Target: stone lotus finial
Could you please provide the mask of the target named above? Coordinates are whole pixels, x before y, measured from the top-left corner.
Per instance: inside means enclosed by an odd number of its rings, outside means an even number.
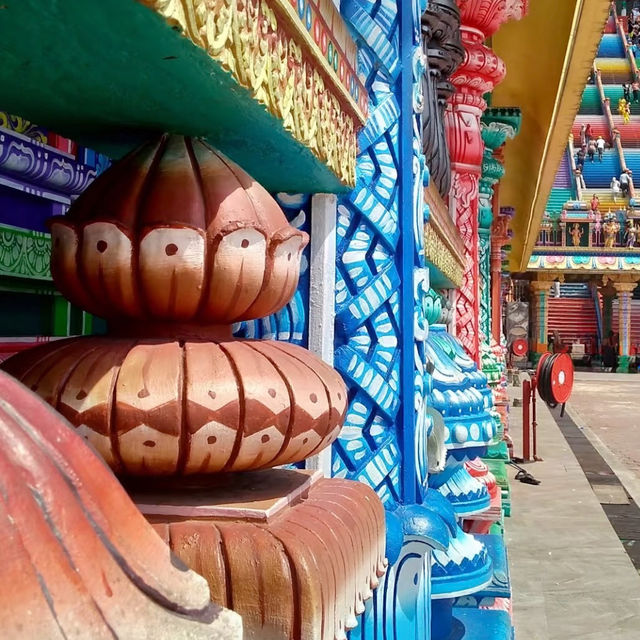
[[[301,461],[329,446],[338,435],[347,405],[346,389],[338,373],[305,349],[282,342],[231,340],[218,343],[198,340],[160,342],[153,339],[130,339],[106,337],[86,337],[53,342],[21,353],[2,365],[66,417],[117,473],[148,475],[194,474],[259,469]]]
[[[52,272],[57,286],[72,302],[109,321],[110,336],[69,339],[24,352],[3,365],[69,419],[117,473],[144,475],[198,474],[258,469],[303,461],[328,446],[337,437],[347,406],[347,391],[338,373],[305,349],[281,342],[233,340],[230,326],[236,321],[268,315],[284,307],[297,287],[301,251],[307,242],[306,234],[291,227],[275,200],[245,172],[202,142],[188,138],[166,135],[146,144],[107,170],[71,207],[67,216],[52,219]]]
[[[301,253],[308,240],[307,234],[292,227],[270,194],[244,171],[203,142],[179,136],[165,135],[139,148],[104,172],[71,207],[67,216],[53,219],[51,226],[53,244],[51,270],[56,285],[71,302],[97,316],[122,323],[127,319],[225,324],[267,316],[281,309],[292,297],[297,287]]]

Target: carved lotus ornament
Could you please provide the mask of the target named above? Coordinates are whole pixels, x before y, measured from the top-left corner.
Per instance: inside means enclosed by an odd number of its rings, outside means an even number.
[[[298,462],[321,451],[337,438],[347,405],[346,386],[337,372],[303,348],[281,342],[232,340],[220,343],[205,341],[162,341],[151,339],[92,337],[57,341],[17,354],[3,366],[66,417],[116,472],[133,475],[179,475],[251,470]]]
[[[53,243],[51,269],[57,287],[70,301],[95,315],[109,319],[138,319],[225,324],[267,316],[281,309],[296,291],[301,253],[308,240],[307,234],[291,227],[274,199],[242,169],[200,140],[165,135],[141,147],[106,171],[71,207],[67,216],[52,219],[51,230]]]

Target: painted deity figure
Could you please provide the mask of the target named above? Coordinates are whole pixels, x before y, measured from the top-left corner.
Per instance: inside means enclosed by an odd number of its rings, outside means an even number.
[[[618,114],[622,116],[624,124],[630,123],[630,104],[622,97],[618,102]]]
[[[626,242],[626,248],[632,248],[635,246],[638,234],[640,233],[640,225],[636,226],[633,220],[630,218],[627,222],[627,227],[625,232]]]
[[[583,235],[583,232],[578,223],[574,223],[570,230],[570,234],[572,238],[572,243],[574,247],[580,246],[580,242]]]
[[[594,240],[595,246],[600,246],[602,231],[602,227],[601,216],[598,210],[595,215],[595,221],[593,229],[594,229]]]
[[[616,218],[612,216],[608,216],[605,220],[603,225],[604,239],[604,248],[614,248],[616,241],[616,236],[620,229],[620,226]]]

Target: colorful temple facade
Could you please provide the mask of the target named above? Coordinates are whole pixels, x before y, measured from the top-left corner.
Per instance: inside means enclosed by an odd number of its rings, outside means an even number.
[[[634,20],[630,9],[620,16],[621,4],[612,3],[571,130],[568,142],[561,158],[539,228],[538,238],[526,265],[531,315],[531,359],[535,361],[548,349],[570,351],[575,362],[587,365],[600,361],[603,366],[625,372],[637,368],[636,357],[640,343],[638,308],[635,302],[637,285],[640,280],[640,255],[638,251],[640,228],[640,204],[636,197],[635,177],[640,169],[640,152],[637,148],[636,135],[639,119],[638,103],[633,97],[632,85],[640,76],[629,29]],[[601,140],[602,152],[589,153],[591,140]],[[603,358],[611,341],[617,350],[617,358]],[[624,84],[629,85],[628,96],[624,91]]]
[[[530,259],[526,248],[539,206],[525,207],[509,154],[543,176],[529,200],[538,202],[562,127],[552,113],[574,81],[559,82],[566,62],[589,57],[602,7],[588,15],[579,0],[559,9],[549,0],[447,0],[227,0],[223,2],[143,0],[90,1],[82,5],[9,0],[1,13],[0,33],[10,54],[0,74],[4,89],[0,119],[0,280],[3,309],[0,334],[0,432],[3,436],[1,523],[7,539],[2,585],[24,584],[5,627],[14,638],[27,618],[31,637],[212,638],[275,640],[510,639],[514,634],[505,532],[512,507],[506,466],[511,450],[506,372],[513,316],[503,325],[503,301],[509,296],[507,251],[541,274],[534,282],[534,353],[545,347],[548,291],[560,267],[545,268],[537,246]],[[535,42],[552,6],[561,34],[548,53],[550,82],[541,105],[531,105],[534,88],[509,79],[512,38]],[[605,276],[620,297],[620,323],[629,322],[633,274]],[[541,126],[551,132],[539,157],[521,151]],[[577,191],[570,211],[588,213]],[[575,19],[582,25],[581,40],[568,37]],[[55,73],[44,69],[49,59],[57,60]]]

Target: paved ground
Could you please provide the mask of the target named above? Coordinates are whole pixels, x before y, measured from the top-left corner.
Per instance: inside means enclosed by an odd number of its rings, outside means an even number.
[[[622,463],[640,479],[640,374],[585,373],[581,372],[576,374],[573,394],[569,405],[573,413],[608,447],[618,460]]]
[[[506,521],[506,536],[510,558],[516,632],[518,640],[640,640],[640,577],[630,560],[576,458],[548,409],[539,402],[539,453],[545,461],[527,465],[527,469],[543,482],[540,486],[533,486],[513,481],[512,517]],[[521,409],[512,407],[511,428],[516,444],[516,454],[520,456]],[[597,405],[598,391],[591,391],[590,401]],[[638,409],[636,416],[640,415],[640,387],[638,387]],[[519,396],[519,389],[511,388],[512,396]]]

